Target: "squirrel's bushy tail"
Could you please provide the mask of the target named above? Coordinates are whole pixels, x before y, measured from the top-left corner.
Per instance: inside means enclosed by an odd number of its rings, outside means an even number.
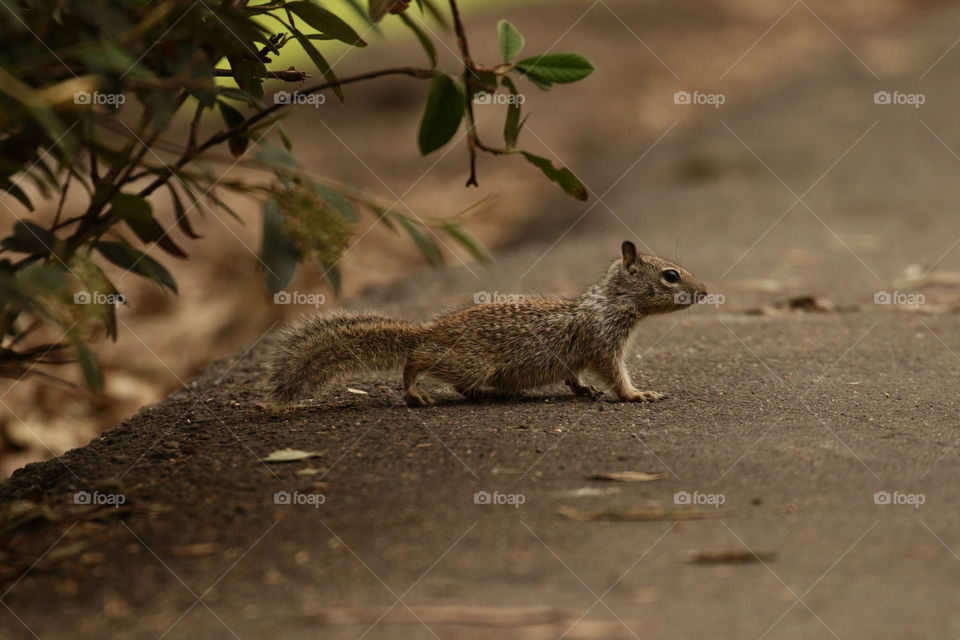
[[[308,397],[336,378],[354,371],[372,371],[402,367],[409,352],[418,342],[419,325],[377,314],[341,312],[306,316],[293,322],[280,330],[274,340],[268,361],[269,375],[269,393],[274,404],[283,406]]]

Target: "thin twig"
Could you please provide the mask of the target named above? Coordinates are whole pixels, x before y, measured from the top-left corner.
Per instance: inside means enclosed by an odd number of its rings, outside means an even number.
[[[95,141],[91,141],[89,148],[90,162],[90,169],[91,181],[95,184],[100,179],[98,165],[98,161]]]
[[[465,106],[467,117],[467,142],[470,165],[469,176],[465,186],[478,186],[476,170],[476,151],[479,145],[479,141],[476,132],[476,123],[473,108],[471,88],[474,78],[478,77],[470,54],[466,33],[456,0],[449,0],[456,35],[464,67],[465,97]]]
[[[288,70],[267,71],[265,77],[269,79],[275,79],[282,80],[286,82],[302,82],[307,78],[311,77],[308,73],[296,70],[291,66]],[[234,72],[230,69],[214,69],[214,75],[218,77],[235,77]]]
[[[59,222],[71,182],[73,178],[73,173],[68,173],[66,177],[59,202],[56,211],[54,219],[52,224],[52,228],[56,228]]]

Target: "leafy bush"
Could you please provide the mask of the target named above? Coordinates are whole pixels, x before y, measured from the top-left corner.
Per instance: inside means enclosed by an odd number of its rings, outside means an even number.
[[[411,11],[408,0],[371,0],[365,9],[353,0],[340,15],[311,0],[160,0],[3,0],[0,12],[0,188],[31,213],[35,206],[21,184],[32,184],[40,198],[56,204],[54,216],[21,217],[0,244],[0,336],[0,376],[20,377],[37,365],[79,360],[90,388],[102,384],[97,361],[88,343],[100,328],[116,338],[115,307],[124,299],[100,266],[109,262],[176,292],[177,284],[162,263],[147,253],[155,246],[174,258],[187,258],[182,239],[198,238],[191,221],[198,205],[218,207],[236,216],[220,195],[225,189],[263,201],[262,261],[266,266],[266,286],[281,289],[304,259],[319,261],[333,290],[339,289],[338,260],[349,243],[359,214],[373,215],[389,227],[407,233],[435,266],[444,259],[433,238],[443,232],[482,259],[484,251],[455,218],[430,223],[391,210],[370,194],[300,172],[280,120],[292,105],[325,91],[343,101],[349,84],[397,74],[430,81],[417,143],[424,156],[446,145],[464,125],[470,166],[467,185],[477,185],[476,154],[519,154],[575,198],[586,199],[586,189],[569,170],[516,147],[524,122],[520,100],[509,100],[501,146],[486,145],[476,133],[473,103],[502,87],[510,97],[519,96],[513,78],[524,78],[544,90],[581,79],[593,70],[589,62],[575,54],[551,54],[519,58],[525,40],[509,22],[500,21],[498,32],[502,61],[492,67],[474,64],[456,1],[449,0],[450,18],[430,0],[418,0],[419,14]],[[389,15],[415,32],[430,66],[399,66],[338,78],[319,47],[332,39],[356,47],[368,46],[364,37]],[[272,180],[261,184],[222,178],[197,161],[216,146],[271,170]],[[297,92],[277,92],[267,101],[265,84],[303,83],[307,71],[270,69],[271,60],[290,44],[304,52],[324,81]],[[463,68],[455,72],[440,69],[428,20],[454,31]],[[176,114],[188,110],[191,123],[180,145],[163,138]],[[26,348],[26,337],[43,325],[58,327],[63,339]],[[64,203],[71,188],[82,190],[86,208],[77,216],[63,217]],[[222,120],[223,127],[206,139],[198,139],[200,120],[208,113]],[[173,210],[156,211],[156,193],[168,193]],[[174,154],[175,161],[161,161],[154,149]],[[365,24],[361,35],[344,18]]]

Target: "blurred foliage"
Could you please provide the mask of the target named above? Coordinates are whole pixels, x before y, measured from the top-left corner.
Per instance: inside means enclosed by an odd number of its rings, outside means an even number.
[[[510,74],[545,90],[584,78],[593,68],[577,54],[549,54],[518,59],[525,43],[520,33],[505,20],[498,25],[501,63],[486,67],[473,64],[455,0],[443,9],[432,1],[370,0],[366,7],[353,0],[336,13],[311,0],[160,0],[0,0],[0,191],[18,220],[0,245],[0,376],[20,377],[38,365],[78,361],[90,388],[98,389],[103,380],[90,342],[100,334],[116,339],[116,307],[124,298],[100,267],[109,262],[175,293],[178,286],[164,264],[148,254],[155,246],[172,258],[187,259],[187,252],[171,234],[197,239],[191,220],[202,204],[234,214],[220,195],[225,189],[263,202],[262,260],[269,289],[280,290],[304,260],[318,261],[332,289],[339,289],[338,259],[349,246],[361,214],[372,215],[397,233],[406,233],[434,266],[444,262],[436,234],[444,234],[482,260],[487,255],[460,223],[462,218],[427,219],[399,214],[369,193],[302,173],[280,121],[289,108],[325,91],[344,101],[347,85],[394,74],[430,81],[417,143],[424,156],[448,144],[464,125],[470,164],[468,185],[476,184],[476,153],[519,154],[574,197],[586,199],[586,189],[569,170],[515,147],[523,125],[520,100],[509,100],[501,148],[483,144],[476,133],[472,103],[503,86],[507,96],[519,96]],[[411,29],[424,50],[430,66],[393,67],[338,79],[321,50],[326,40],[367,47],[364,35],[385,19],[396,19]],[[271,172],[273,179],[263,184],[225,179],[198,162],[207,150],[221,146]],[[273,90],[266,100],[265,84],[303,83],[307,70],[269,68],[269,64],[288,44],[303,50],[324,82],[293,93]],[[463,68],[453,72],[438,68],[432,24],[455,32]],[[181,144],[162,138],[180,111],[186,111],[191,123]],[[62,338],[49,344],[24,346],[26,337],[43,325],[58,328]],[[85,203],[81,214],[64,218],[64,204],[72,187]],[[223,127],[208,138],[198,139],[204,116],[219,118]],[[49,202],[53,216],[32,215],[37,198]],[[171,210],[156,211],[157,191],[170,197]],[[226,86],[217,78],[232,78],[237,86]],[[162,161],[154,149],[176,156]],[[348,21],[363,24],[362,35]]]

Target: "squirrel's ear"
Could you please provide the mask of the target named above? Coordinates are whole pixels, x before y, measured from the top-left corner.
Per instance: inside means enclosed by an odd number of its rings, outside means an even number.
[[[635,246],[631,241],[624,241],[621,247],[623,266],[629,273],[634,274],[637,272],[640,259]]]

